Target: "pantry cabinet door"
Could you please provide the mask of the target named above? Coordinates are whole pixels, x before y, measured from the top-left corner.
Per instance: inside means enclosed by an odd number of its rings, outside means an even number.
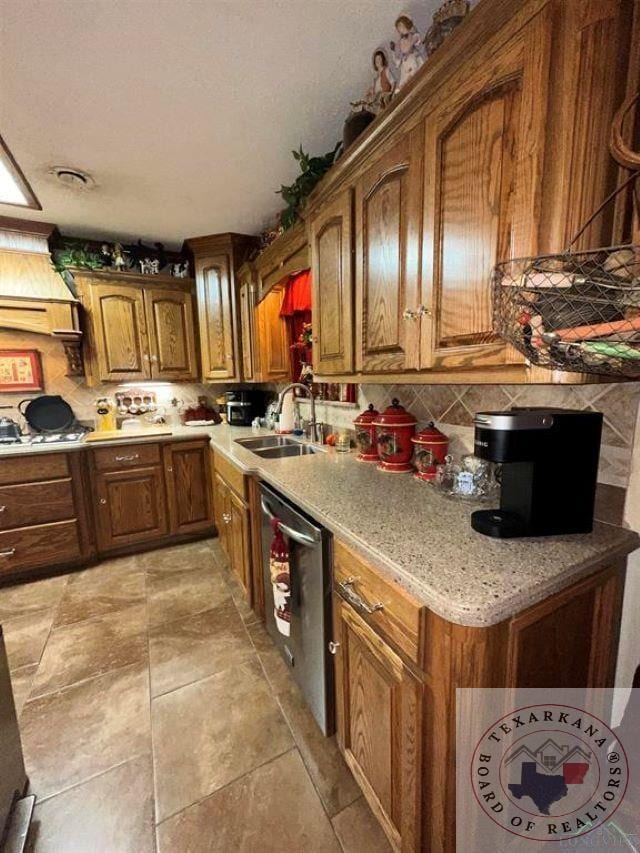
[[[545,131],[545,100],[550,31],[545,17],[541,15],[487,63],[462,70],[443,88],[436,107],[427,118],[425,128],[425,232],[423,270],[423,291],[427,313],[422,322],[422,368],[459,369],[491,367],[522,362],[522,357],[506,345],[493,330],[491,273],[496,261],[535,253]]]
[[[91,315],[95,354],[100,382],[120,381],[139,381],[151,378],[151,372],[143,290],[139,287],[110,284],[92,284],[90,288]]]
[[[368,168],[356,188],[356,369],[365,373],[401,372],[419,368],[420,316],[419,268],[422,209],[422,147],[424,142],[420,128],[415,128],[400,137],[399,141]]]
[[[145,291],[144,295],[151,351],[151,374],[153,379],[174,381],[181,380],[196,380],[198,376],[195,342],[195,336],[192,295],[184,290],[150,289]]]
[[[334,600],[334,641],[337,645],[336,662],[336,709],[338,742],[346,761],[395,850],[420,850],[420,829],[421,753],[419,733],[422,727],[422,699],[423,687],[386,643],[336,594]]]
[[[353,329],[352,214],[352,193],[348,188],[314,214],[310,221],[309,232],[311,252],[313,296],[312,303],[313,347],[313,369],[315,375],[335,375],[353,373]]]
[[[207,381],[239,380],[239,365],[236,358],[235,301],[231,271],[231,259],[227,253],[196,257],[195,266],[202,367],[202,378]]]

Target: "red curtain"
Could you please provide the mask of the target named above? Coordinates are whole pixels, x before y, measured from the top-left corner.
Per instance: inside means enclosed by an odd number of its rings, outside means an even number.
[[[293,343],[290,350],[291,375],[294,381],[299,381],[301,373],[302,362],[309,362],[311,358],[310,347],[300,345],[300,339],[305,325],[311,323],[311,276],[309,270],[304,270],[291,276],[286,286],[285,294],[279,316],[286,318],[289,328],[290,339]]]

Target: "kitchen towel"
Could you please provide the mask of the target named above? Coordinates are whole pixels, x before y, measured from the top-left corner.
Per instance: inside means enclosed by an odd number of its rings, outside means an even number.
[[[289,553],[288,546],[283,536],[279,519],[273,517],[271,524],[274,535],[270,550],[270,577],[273,591],[275,624],[278,630],[283,636],[290,637],[291,613],[290,599],[291,595],[291,583]]]

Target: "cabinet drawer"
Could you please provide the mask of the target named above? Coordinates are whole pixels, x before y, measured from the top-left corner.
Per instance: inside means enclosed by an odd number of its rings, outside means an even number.
[[[160,452],[160,447],[157,443],[151,444],[120,445],[115,447],[93,449],[95,465],[97,470],[120,470],[132,467],[145,467],[149,465],[160,464],[161,459]]]
[[[69,470],[67,454],[63,453],[33,453],[29,455],[11,457],[4,459],[0,459],[0,485],[24,483],[60,478],[69,476]]]
[[[57,565],[81,559],[81,553],[77,521],[66,521],[22,528],[17,530],[0,532],[0,576],[19,570],[23,570],[43,565]]]
[[[230,462],[223,456],[219,453],[214,453],[214,468],[216,473],[242,498],[246,498],[245,481],[245,477],[242,471]]]
[[[334,544],[334,588],[369,624],[382,634],[411,660],[420,663],[422,606],[402,589],[386,579],[371,567],[358,555],[337,540]],[[377,605],[383,606],[368,613],[369,608],[373,609]]]
[[[67,478],[34,483],[27,483],[0,487],[0,530],[23,527],[71,519],[76,515],[71,480]]]

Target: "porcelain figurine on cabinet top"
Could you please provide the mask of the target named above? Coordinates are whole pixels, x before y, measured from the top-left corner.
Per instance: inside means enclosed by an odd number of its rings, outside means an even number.
[[[406,14],[402,14],[395,20],[395,28],[399,37],[398,42],[390,41],[390,47],[393,53],[394,62],[399,71],[399,79],[397,87],[398,92],[405,86],[424,62],[424,55],[422,45],[422,37],[417,30],[411,17]]]

